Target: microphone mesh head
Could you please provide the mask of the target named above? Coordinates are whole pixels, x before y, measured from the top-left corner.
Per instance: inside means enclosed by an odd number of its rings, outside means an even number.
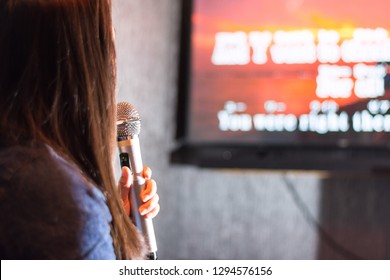
[[[117,131],[118,137],[123,137],[139,135],[141,127],[141,123],[139,114],[138,112],[132,104],[125,102],[119,102],[117,105]]]

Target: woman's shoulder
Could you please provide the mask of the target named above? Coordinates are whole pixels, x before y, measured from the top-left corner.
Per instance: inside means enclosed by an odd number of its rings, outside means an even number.
[[[51,200],[61,197],[63,202],[77,202],[89,197],[94,198],[97,202],[104,201],[104,197],[100,191],[88,180],[83,176],[81,170],[74,164],[60,155],[48,145],[39,142],[35,142],[28,145],[18,145],[0,149],[0,181],[3,182],[2,187],[8,187],[15,191],[22,187],[23,192],[31,192],[41,196],[50,195]]]
[[[69,259],[86,258],[114,258],[110,233],[111,216],[105,202],[103,194],[85,178],[77,167],[43,143],[35,143],[30,145],[8,147],[0,149],[0,209],[0,213],[12,212],[12,218],[1,219],[0,240],[6,238],[12,238],[17,246],[9,250],[23,250],[16,258],[57,258]],[[1,243],[0,247],[7,246]]]

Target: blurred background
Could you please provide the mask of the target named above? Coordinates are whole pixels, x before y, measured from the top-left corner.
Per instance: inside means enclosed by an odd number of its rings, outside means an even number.
[[[308,171],[273,171],[237,169],[209,169],[170,163],[170,154],[177,144],[175,139],[179,71],[178,67],[180,40],[181,0],[113,0],[113,13],[116,36],[118,75],[118,101],[127,101],[134,104],[142,117],[141,145],[144,164],[151,167],[159,188],[161,212],[154,221],[160,259],[379,259],[390,259],[390,177],[386,174],[335,173]]]

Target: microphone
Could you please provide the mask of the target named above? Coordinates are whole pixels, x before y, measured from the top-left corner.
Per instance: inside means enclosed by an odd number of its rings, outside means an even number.
[[[143,166],[141,155],[140,144],[138,135],[140,134],[141,124],[139,113],[132,104],[125,102],[119,102],[117,105],[117,136],[120,161],[121,167],[126,166],[130,168],[133,174],[133,184],[130,195],[131,205],[131,217],[133,222],[141,233],[142,233],[149,248],[149,260],[157,260],[157,246],[152,219],[145,218],[140,215],[138,209],[141,204],[140,193],[145,184],[145,178],[142,176]]]

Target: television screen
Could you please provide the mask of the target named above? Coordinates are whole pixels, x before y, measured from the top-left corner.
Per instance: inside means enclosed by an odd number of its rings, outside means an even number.
[[[315,0],[195,0],[183,2],[182,54],[180,74],[179,135],[182,145],[172,154],[173,161],[209,166],[322,169],[342,168],[388,168],[390,160],[390,23],[388,14],[390,2],[383,0],[329,1]]]

